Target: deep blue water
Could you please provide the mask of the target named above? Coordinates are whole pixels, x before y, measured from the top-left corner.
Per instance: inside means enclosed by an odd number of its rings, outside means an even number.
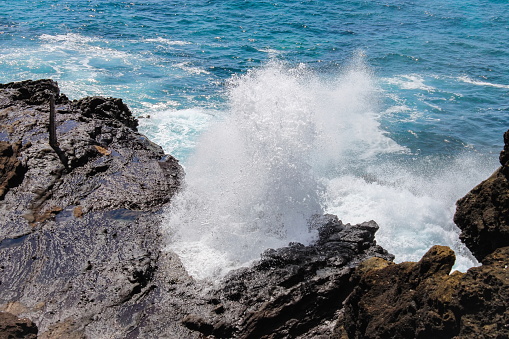
[[[341,136],[333,148],[310,151],[328,158],[327,165],[316,166],[316,159],[308,160],[314,174],[328,188],[319,192],[324,210],[340,214],[340,218],[355,222],[374,218],[381,224],[380,241],[401,259],[417,259],[432,243],[441,242],[463,252],[451,221],[455,200],[496,168],[503,134],[509,127],[509,1],[358,1],[177,1],[155,0],[133,1],[86,1],[0,1],[0,83],[48,77],[58,81],[63,93],[74,99],[88,95],[120,96],[141,119],[141,131],[191,167],[197,153],[199,136],[207,132],[215,121],[241,112],[260,119],[269,108],[257,102],[282,89],[273,106],[285,101],[314,102],[309,108],[318,119]],[[290,125],[303,117],[292,115],[291,105],[279,109],[280,120]],[[247,135],[257,136],[256,127],[239,129]],[[311,133],[327,135],[320,127]],[[294,134],[294,138],[308,140],[306,135]],[[464,266],[469,266],[469,256],[466,252]],[[272,78],[264,72],[278,75]]]

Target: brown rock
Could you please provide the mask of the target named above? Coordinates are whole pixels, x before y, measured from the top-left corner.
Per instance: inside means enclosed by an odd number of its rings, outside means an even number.
[[[509,247],[504,247],[496,250],[485,258],[481,267],[476,267],[469,269],[460,281],[460,284],[455,292],[454,297],[459,304],[461,312],[459,337],[492,338],[509,338]]]
[[[0,339],[13,339],[17,338],[32,339],[36,339],[38,331],[37,326],[31,321],[27,319],[21,319],[12,314],[5,312],[0,312]]]
[[[451,337],[456,320],[453,314],[449,314],[448,306],[451,301],[451,294],[457,282],[455,276],[448,276],[455,259],[454,252],[447,247],[441,246],[433,246],[418,263],[407,262],[396,265],[376,259],[371,259],[360,265],[357,274],[358,284],[354,291],[347,301],[345,308],[345,327],[350,337],[357,338],[430,338]]]
[[[86,339],[86,337],[83,333],[83,330],[79,328],[80,323],[76,323],[72,318],[68,318],[61,322],[54,324],[45,332],[39,335],[39,339]]]
[[[82,218],[84,213],[83,208],[80,206],[78,206],[73,209],[73,216],[77,218]]]
[[[344,326],[350,338],[464,338],[468,337],[501,338],[509,337],[509,290],[507,286],[509,282],[509,247],[499,249],[487,257],[483,266],[472,268],[465,273],[456,272],[449,274],[455,257],[454,252],[447,247],[433,246],[418,263],[407,262],[396,265],[377,258],[370,259],[360,265],[353,280],[358,280],[358,285],[345,304],[345,315]]]
[[[0,141],[0,200],[3,198],[9,189],[18,185],[23,179],[24,174],[26,170],[21,164],[17,157],[19,152],[20,147],[20,143],[11,144],[11,143]]]
[[[506,143],[500,157],[502,165],[492,176],[480,184],[476,187],[464,197],[457,202],[457,209],[454,217],[454,221],[462,231],[460,238],[467,246],[478,260],[482,261],[484,257],[500,247],[509,246],[509,160],[509,131],[505,133],[504,139]]]

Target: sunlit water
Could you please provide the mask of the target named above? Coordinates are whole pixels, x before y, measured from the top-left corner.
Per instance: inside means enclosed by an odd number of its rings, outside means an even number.
[[[180,159],[186,170],[186,185],[167,212],[165,224],[169,248],[180,255],[187,269],[197,278],[220,277],[233,268],[248,264],[267,248],[287,245],[291,241],[309,243],[317,235],[309,227],[309,218],[318,213],[335,213],[345,222],[356,223],[372,219],[380,223],[377,242],[396,255],[396,261],[418,260],[432,244],[450,245],[457,253],[457,268],[463,270],[477,263],[458,239],[458,230],[452,222],[456,201],[496,168],[504,131],[509,128],[509,8],[505,1],[430,1],[423,3],[388,1],[284,1],[143,1],[37,1],[5,1],[0,3],[0,82],[52,77],[72,100],[91,94],[122,97],[140,119],[141,131]]]

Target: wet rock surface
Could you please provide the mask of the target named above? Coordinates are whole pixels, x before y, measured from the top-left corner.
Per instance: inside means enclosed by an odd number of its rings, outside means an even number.
[[[373,240],[378,227],[373,221],[355,225],[343,224],[337,217],[329,215],[315,218],[318,240],[309,246],[293,243],[284,248],[266,250],[251,267],[233,271],[220,282],[196,281],[187,274],[176,254],[165,249],[160,227],[165,210],[183,181],[183,172],[177,161],[137,131],[137,122],[121,99],[92,97],[70,102],[51,79],[0,85],[0,339],[14,331],[26,337],[53,338],[375,338],[505,338],[509,337],[508,288],[509,244],[504,240],[507,224],[507,185],[509,132],[505,134],[506,146],[500,157],[503,167],[459,202],[456,220],[463,231],[463,239],[483,264],[464,273],[450,273],[455,254],[447,247],[435,246],[417,263],[393,264],[392,257]],[[55,105],[57,145],[49,145],[49,118],[52,97]]]
[[[311,336],[330,332],[342,303],[349,292],[348,282],[356,264],[372,255],[391,260],[392,256],[375,244],[374,235],[378,227],[374,221],[354,226],[344,225],[334,216],[317,217],[316,226],[321,236],[315,245],[292,244],[287,248],[267,250],[253,267],[234,272],[218,285],[194,281],[185,271],[176,255],[169,251],[164,251],[160,227],[164,207],[178,190],[184,175],[178,162],[136,131],[137,121],[120,99],[94,97],[71,101],[61,94],[56,83],[48,79],[0,85],[0,161],[2,193],[0,224],[0,310],[31,319],[37,325],[40,338],[196,338],[208,335],[220,337]],[[56,141],[51,144],[49,114],[55,114]]]
[[[332,334],[333,324],[339,319],[343,301],[354,287],[348,282],[355,267],[359,262],[373,256],[392,261],[393,257],[375,243],[374,236],[379,227],[372,221],[357,225],[344,224],[334,216],[327,215],[318,220],[319,230],[319,239],[315,244],[307,246],[296,243],[284,248],[267,250],[252,267],[238,270],[230,274],[210,295],[209,304],[214,306],[210,312],[189,315],[182,321],[187,327],[207,335],[220,337],[257,338],[305,338],[321,336],[328,337]]]
[[[158,337],[152,333],[157,327],[153,326],[142,335],[147,315],[159,309],[157,298],[169,291],[162,288],[169,275],[159,275],[158,268],[168,266],[182,283],[191,281],[175,256],[161,253],[160,221],[162,208],[176,192],[183,177],[183,172],[178,162],[136,131],[137,121],[120,99],[94,97],[71,101],[61,94],[56,83],[49,79],[0,85],[0,310],[31,319],[38,326],[40,338],[115,338],[142,337]],[[63,151],[68,161],[66,166],[49,143],[49,100],[54,97],[58,148]],[[164,336],[185,337],[191,334],[178,320],[165,326]],[[180,320],[185,308],[172,311],[171,306],[165,306],[164,313],[171,313]]]
[[[25,219],[33,226],[71,206],[77,209],[77,213],[86,213],[93,210],[124,208],[136,210],[146,210],[166,203],[179,186],[182,171],[174,157],[165,155],[161,148],[136,131],[136,120],[120,99],[94,97],[72,102],[62,95],[53,81],[47,81],[7,84],[0,88],[0,141],[9,144],[20,164],[7,174],[16,185],[7,184],[10,193],[4,196],[2,210],[13,218],[4,232],[8,230],[21,234],[29,231]],[[49,99],[52,95],[55,99],[56,123],[58,146],[68,160],[67,168],[49,144]],[[11,174],[17,170],[17,175]]]

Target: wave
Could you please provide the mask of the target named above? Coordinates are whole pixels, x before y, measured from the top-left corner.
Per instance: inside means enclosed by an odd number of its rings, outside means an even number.
[[[219,112],[216,110],[201,108],[180,109],[170,108],[172,106],[178,106],[178,102],[166,102],[168,103],[155,105],[148,103],[144,103],[144,107],[141,111],[146,115],[141,115],[139,120],[140,128],[145,134],[150,135],[150,139],[157,144],[163,146],[166,153],[171,154],[178,159],[185,160],[196,146],[196,140],[201,133],[209,126],[210,122]]]
[[[186,72],[186,73],[196,75],[205,74],[209,74],[211,73],[207,71],[198,67],[192,65],[191,62],[181,62],[176,64],[172,66],[183,70]]]
[[[327,212],[324,199],[327,194],[326,176],[343,167],[345,160],[367,161],[381,154],[404,154],[405,149],[390,139],[380,127],[377,106],[379,92],[368,68],[360,58],[345,72],[336,76],[334,81],[323,81],[303,65],[292,68],[275,61],[230,81],[228,100],[230,109],[199,138],[194,154],[186,161],[186,187],[175,198],[167,214],[165,228],[168,238],[168,248],[177,253],[190,274],[200,279],[218,279],[232,269],[247,265],[265,249],[284,246],[291,242],[309,243],[317,236],[309,224],[312,216]]]
[[[455,158],[430,156],[417,159],[373,159],[371,163],[357,164],[356,168],[344,171],[327,179],[326,183],[327,187],[325,201],[328,212],[336,214],[345,221],[356,223],[372,219],[381,225],[376,237],[378,243],[396,256],[396,262],[409,261],[418,261],[430,247],[437,244],[449,246],[456,252],[457,258],[455,269],[462,271],[479,264],[459,239],[459,230],[452,221],[455,210],[455,202],[485,178],[494,168],[484,159],[478,155],[465,153]]]
[[[415,74],[410,75],[403,75],[391,78],[385,79],[385,81],[389,84],[395,85],[402,89],[409,90],[422,90],[426,91],[431,92],[435,91],[435,87],[425,84],[425,79],[421,75]]]
[[[100,41],[100,39],[96,37],[90,37],[75,33],[69,33],[65,34],[56,34],[58,35],[43,34],[39,36],[39,39],[46,41],[53,42],[59,42],[82,43],[87,43]]]
[[[160,43],[170,46],[183,46],[192,44],[191,42],[178,40],[173,40],[165,38],[159,37],[155,38],[151,38],[145,39],[143,41],[149,42],[153,42]]]
[[[509,85],[500,84],[492,83],[484,81],[480,81],[474,80],[466,76],[461,76],[463,77],[459,77],[458,79],[463,82],[480,86],[485,86],[498,88],[509,89]]]

